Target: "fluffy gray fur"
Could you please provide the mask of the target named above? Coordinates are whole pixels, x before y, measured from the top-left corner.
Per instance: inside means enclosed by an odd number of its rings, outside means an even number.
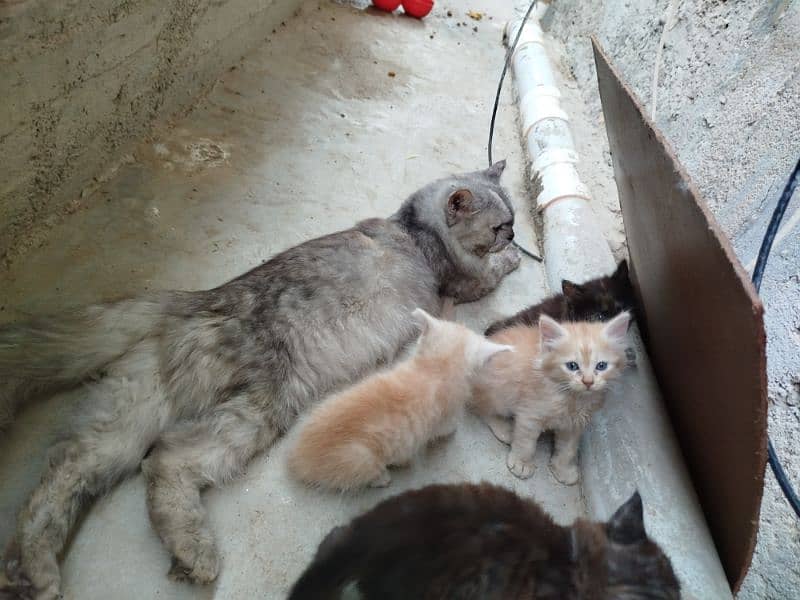
[[[416,333],[411,311],[417,307],[438,315],[443,295],[461,302],[475,300],[495,288],[504,275],[519,266],[519,256],[513,245],[513,207],[499,181],[505,161],[483,171],[449,177],[432,183],[413,194],[391,218],[365,220],[350,229],[315,239],[283,252],[257,268],[217,288],[198,292],[169,292],[138,299],[93,306],[66,315],[0,328],[0,418],[9,421],[18,404],[48,388],[87,382],[87,408],[70,436],[53,448],[45,475],[19,516],[16,536],[7,554],[8,590],[48,599],[59,596],[60,579],[57,558],[85,500],[101,494],[141,466],[147,481],[147,504],[153,526],[174,557],[170,576],[205,583],[216,579],[220,563],[199,495],[202,488],[218,485],[242,471],[248,461],[288,429],[301,411],[323,396],[354,381],[377,366],[390,361]]]

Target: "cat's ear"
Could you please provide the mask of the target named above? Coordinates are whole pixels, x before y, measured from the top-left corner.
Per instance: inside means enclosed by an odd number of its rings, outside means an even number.
[[[580,296],[583,292],[583,287],[569,280],[563,279],[562,282],[562,292],[566,297],[574,298]]]
[[[646,540],[646,534],[643,517],[643,507],[641,497],[637,491],[633,494],[631,498],[626,502],[612,515],[607,524],[607,536],[614,542],[627,545],[637,543]]]
[[[425,334],[434,326],[437,320],[421,308],[417,308],[412,311],[412,315],[419,325],[421,329],[421,334]]]
[[[506,166],[506,160],[504,159],[495,163],[483,172],[487,178],[495,182],[499,182],[502,174]]]
[[[612,276],[612,278],[618,281],[623,282],[628,281],[629,277],[629,271],[627,263],[627,260],[623,259],[619,264],[616,269]]]
[[[616,342],[623,342],[626,338],[629,325],[631,318],[631,314],[627,311],[623,311],[604,325],[603,334],[609,339]]]
[[[480,344],[477,351],[477,361],[479,365],[484,365],[494,356],[499,353],[514,351],[513,346],[499,344],[492,342],[487,339],[483,339]]]
[[[539,327],[541,344],[543,350],[549,350],[560,340],[568,335],[568,331],[552,318],[542,313],[539,319]]]
[[[446,219],[448,227],[451,227],[465,218],[475,213],[475,199],[472,193],[466,189],[460,189],[453,192],[449,197],[447,201],[446,212]]]

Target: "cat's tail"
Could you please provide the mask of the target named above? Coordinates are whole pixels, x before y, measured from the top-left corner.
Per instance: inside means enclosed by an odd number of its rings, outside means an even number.
[[[352,527],[352,525],[335,527],[321,543],[314,559],[294,585],[287,600],[329,600],[338,599],[344,587],[358,577],[364,559],[367,555],[366,549]]]
[[[153,332],[164,313],[164,308],[169,298],[167,294],[95,305],[54,316],[0,326],[0,431],[8,425],[19,407],[39,391],[75,384],[96,373]]]
[[[380,486],[388,484],[388,473],[375,448],[371,448],[357,439],[346,439],[336,421],[327,423],[321,418],[317,420],[312,413],[310,423],[301,425],[301,431],[289,453],[287,464],[290,474],[296,479],[312,486],[331,490],[346,491],[371,485]]]

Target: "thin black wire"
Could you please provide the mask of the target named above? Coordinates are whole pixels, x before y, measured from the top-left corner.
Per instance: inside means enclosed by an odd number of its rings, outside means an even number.
[[[789,178],[781,196],[775,208],[761,245],[752,277],[752,281],[757,291],[760,291],[763,275],[769,255],[780,225],[790,201],[800,181],[800,160],[799,160]],[[787,476],[770,439],[768,437],[768,462],[786,498],[796,515],[800,519],[800,499],[789,481]]]
[[[508,49],[499,81],[491,117],[488,142],[488,161],[490,168],[493,164],[492,155],[492,147],[496,116],[497,112],[503,84],[511,58],[512,57],[522,33],[524,26],[538,1],[539,0],[532,0],[530,5],[520,23],[515,39]]]
[[[518,31],[513,43],[508,49],[499,81],[491,117],[488,141],[488,161],[490,168],[493,164],[492,155],[492,146],[495,123],[502,87],[511,57],[512,57],[522,33],[523,28],[538,1],[539,0],[533,0],[530,5],[519,25]],[[543,261],[542,257],[537,255],[523,247],[514,240],[513,244],[523,253],[529,257],[539,262]]]

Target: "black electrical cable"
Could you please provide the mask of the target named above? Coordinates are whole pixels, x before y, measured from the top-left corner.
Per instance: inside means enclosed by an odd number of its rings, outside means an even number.
[[[538,0],[533,0],[520,23],[515,39],[508,49],[499,81],[491,117],[488,141],[488,161],[490,168],[493,164],[492,155],[492,146],[495,123],[502,87],[509,63],[519,41],[524,26],[537,3]],[[542,258],[521,246],[516,242],[512,242],[519,250],[531,258],[542,263]]]
[[[789,178],[781,196],[774,210],[759,251],[752,277],[752,281],[757,291],[760,291],[763,275],[769,255],[781,222],[791,199],[800,181],[800,160],[799,160]],[[768,439],[768,462],[786,498],[796,515],[800,518],[800,499],[789,481],[770,439]]]
[[[520,22],[517,33],[513,42],[508,49],[501,74],[499,80],[495,99],[491,117],[487,149],[489,166],[493,165],[492,154],[492,147],[496,116],[497,112],[503,84],[511,58],[513,55],[522,33],[525,24],[536,5],[539,0],[532,0],[532,1],[525,14]]]

